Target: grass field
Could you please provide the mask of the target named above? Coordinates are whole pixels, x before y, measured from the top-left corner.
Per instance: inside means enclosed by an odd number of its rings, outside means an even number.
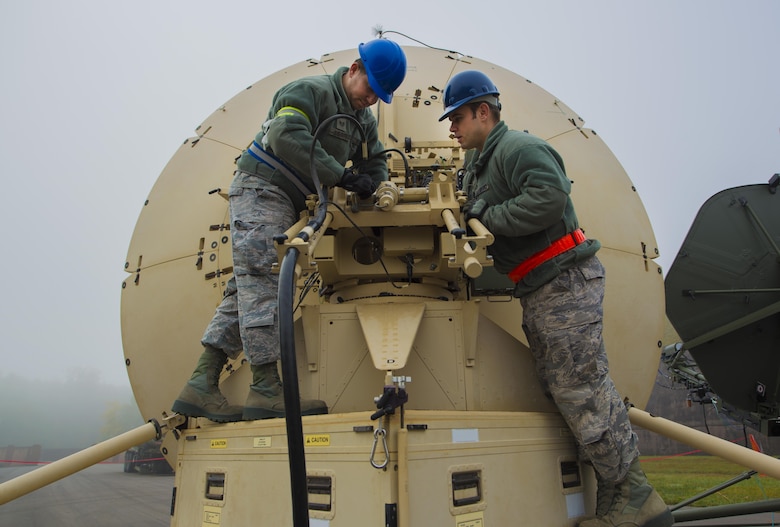
[[[673,505],[706,491],[748,471],[748,469],[717,457],[706,455],[690,455],[663,458],[649,456],[640,458],[641,464],[650,482],[668,505]],[[757,474],[748,479],[717,492],[690,505],[693,506],[708,506],[725,505],[744,502],[780,498],[780,480],[768,476]]]

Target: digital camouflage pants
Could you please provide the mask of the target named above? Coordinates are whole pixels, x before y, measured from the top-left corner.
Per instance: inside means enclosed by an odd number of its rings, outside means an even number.
[[[293,204],[284,192],[276,186],[268,185],[261,188],[231,188],[229,194],[232,249],[234,276],[229,280],[223,299],[203,335],[202,344],[222,350],[231,358],[235,359],[242,349],[251,365],[263,365],[280,359],[277,307],[278,275],[271,273],[272,266],[277,260],[277,255],[273,242],[273,237],[284,232],[295,222],[296,216]]]
[[[535,360],[536,371],[545,392],[551,396],[575,437],[582,459],[591,464],[602,479],[616,483],[624,479],[632,462],[638,455],[637,438],[630,425],[627,410],[609,374],[607,357],[602,336],[603,321],[604,269],[598,258],[594,256],[563,273],[539,289],[520,299],[523,310],[523,327]]]

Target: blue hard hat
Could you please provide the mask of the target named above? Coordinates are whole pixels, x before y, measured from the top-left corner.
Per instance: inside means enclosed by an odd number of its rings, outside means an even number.
[[[370,86],[379,98],[388,104],[392,101],[393,93],[404,80],[406,72],[406,55],[396,42],[384,39],[376,39],[365,43],[361,43],[358,48],[360,56],[365,66]]]
[[[494,95],[496,105],[498,105],[498,99],[499,91],[493,82],[482,72],[475,70],[467,70],[454,75],[449,81],[445,87],[443,100],[445,108],[444,113],[438,120],[441,121],[448,117],[451,113],[463,105],[478,98]]]

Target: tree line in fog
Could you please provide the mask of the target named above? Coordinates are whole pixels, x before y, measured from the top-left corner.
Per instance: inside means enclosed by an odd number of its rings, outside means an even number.
[[[136,427],[144,423],[129,386],[116,386],[103,383],[96,372],[86,371],[71,372],[57,380],[26,378],[14,373],[6,374],[0,373],[0,446],[29,446],[40,444],[43,449],[82,449]]]

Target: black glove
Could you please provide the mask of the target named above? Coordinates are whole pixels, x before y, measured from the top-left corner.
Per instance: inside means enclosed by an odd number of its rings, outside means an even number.
[[[374,190],[374,183],[369,175],[360,173],[351,168],[346,168],[340,181],[337,185],[349,191],[355,192],[359,197],[361,199],[365,199],[371,196]]]
[[[488,208],[488,204],[484,200],[481,199],[477,200],[471,200],[465,203],[462,209],[463,215],[464,213],[467,222],[470,219],[475,218],[481,221],[485,213]]]

